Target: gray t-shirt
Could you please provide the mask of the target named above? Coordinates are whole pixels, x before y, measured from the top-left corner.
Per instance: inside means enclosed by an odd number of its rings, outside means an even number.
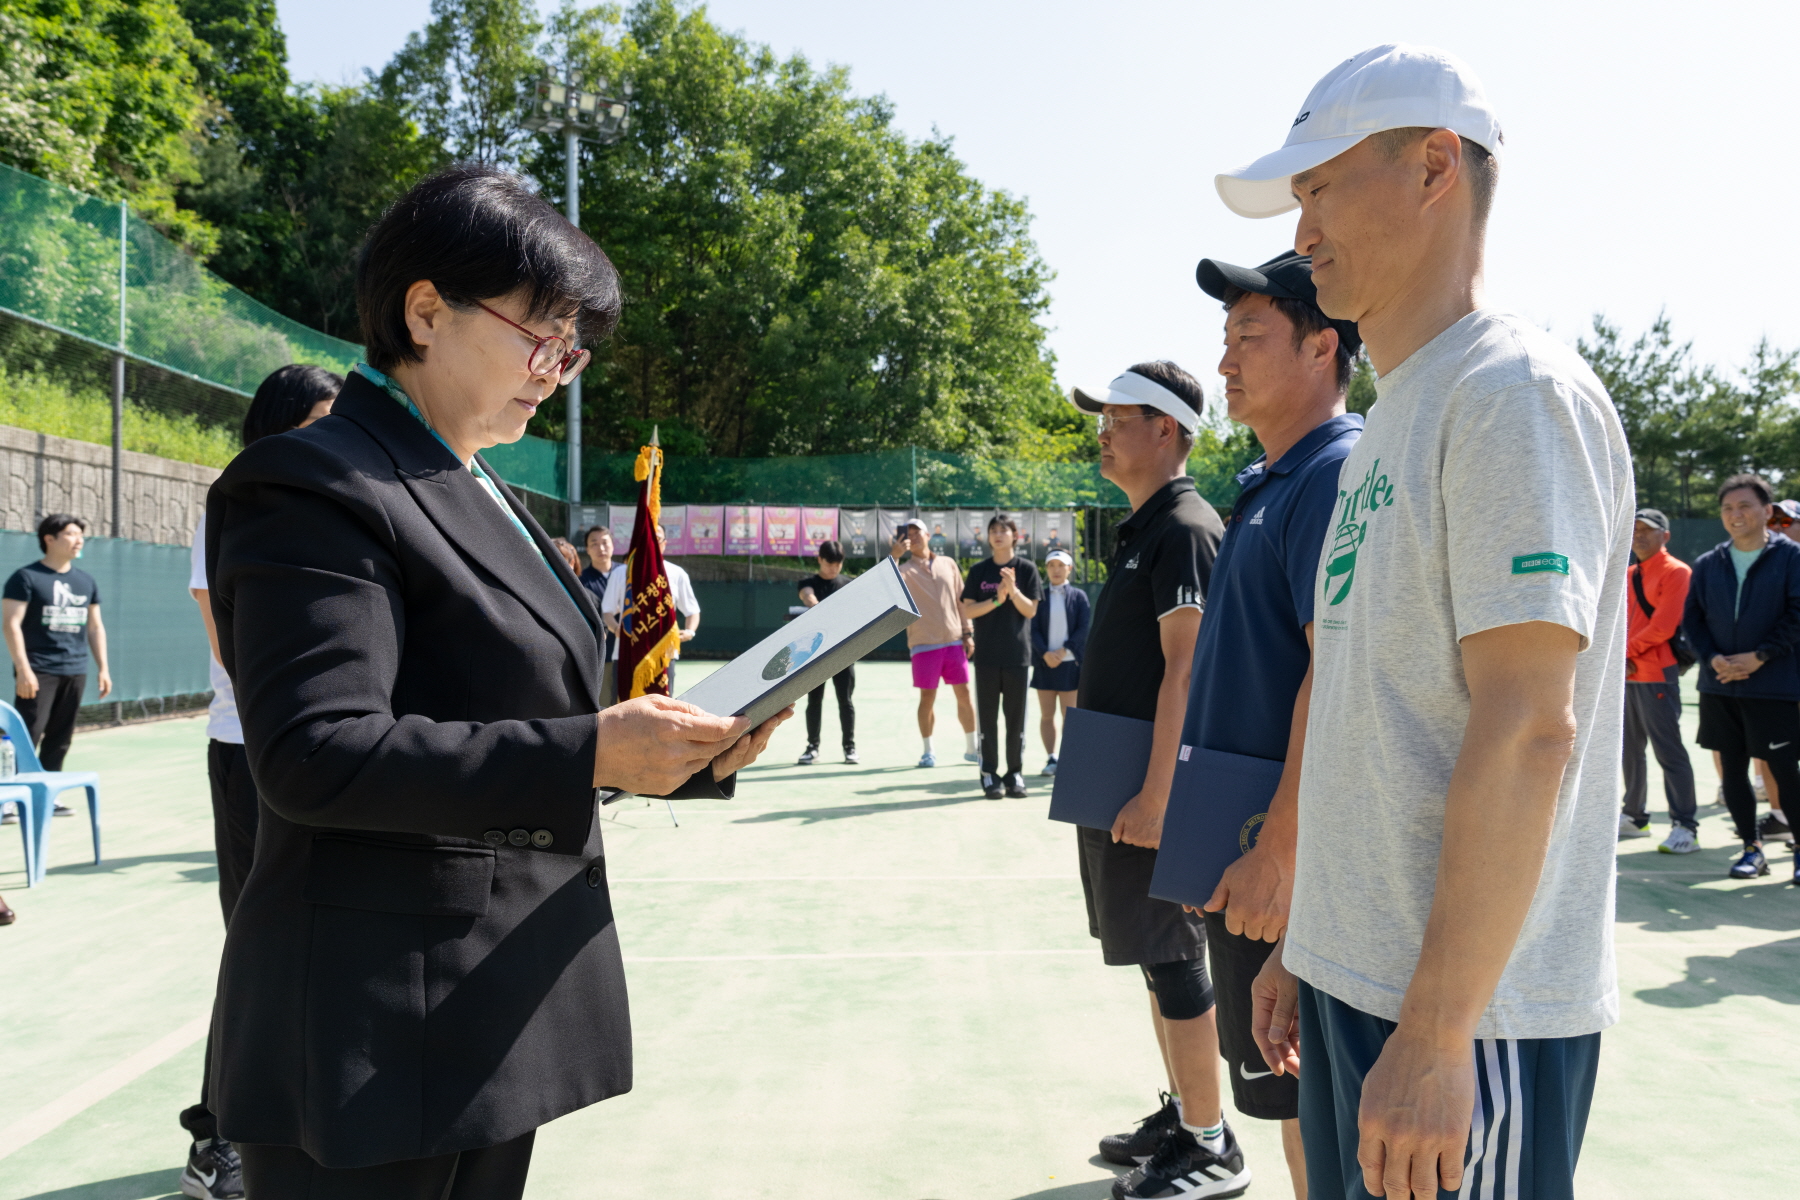
[[[1477,1033],[1482,1038],[1546,1038],[1591,1034],[1617,1021],[1618,1009],[1613,943],[1615,851],[1626,632],[1624,602],[1635,498],[1631,460],[1618,418],[1599,380],[1572,351],[1522,319],[1485,310],[1464,317],[1383,377],[1364,434],[1341,467],[1339,501],[1317,574],[1314,683],[1301,782],[1297,878],[1284,963],[1314,986],[1365,1012],[1394,1021],[1416,965],[1434,892],[1448,786],[1471,711],[1459,640],[1491,628],[1537,620],[1564,625],[1581,635],[1574,689],[1577,742],[1558,797],[1548,857],[1522,932]]]

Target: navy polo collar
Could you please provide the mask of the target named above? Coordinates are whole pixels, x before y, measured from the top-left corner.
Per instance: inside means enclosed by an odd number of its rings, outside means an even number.
[[[1364,429],[1364,419],[1361,414],[1344,413],[1327,420],[1310,431],[1275,463],[1268,465],[1264,454],[1234,477],[1240,488],[1246,490],[1268,475],[1289,475],[1315,454],[1347,431]]]

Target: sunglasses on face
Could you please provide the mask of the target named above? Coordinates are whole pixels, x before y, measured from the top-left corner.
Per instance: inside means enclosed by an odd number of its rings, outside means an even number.
[[[579,376],[591,360],[591,352],[584,348],[574,348],[569,340],[557,335],[545,337],[536,334],[485,305],[478,303],[482,310],[502,321],[536,343],[528,358],[527,368],[533,376],[554,376],[562,383],[567,383]]]

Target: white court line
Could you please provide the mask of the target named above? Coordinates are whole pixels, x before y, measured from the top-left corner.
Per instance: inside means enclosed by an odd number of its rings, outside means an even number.
[[[1075,949],[1009,950],[950,950],[903,952],[846,952],[669,956],[623,956],[625,964],[654,963],[821,960],[868,959],[904,959],[1003,956],[1046,956],[1091,955],[1095,952],[1089,948]]]
[[[4,1158],[127,1085],[201,1039],[208,1032],[210,1012],[194,1019],[111,1067],[90,1078],[33,1113],[0,1126],[0,1159]]]
[[[1025,881],[1056,880],[1074,883],[1078,881],[1078,876],[1065,873],[1051,874],[937,875],[857,875],[722,877],[608,878],[608,884],[645,884],[668,883],[713,884],[782,882],[947,882],[1020,880]]]

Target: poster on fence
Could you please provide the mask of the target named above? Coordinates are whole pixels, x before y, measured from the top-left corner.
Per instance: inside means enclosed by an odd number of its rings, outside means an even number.
[[[763,511],[760,506],[740,506],[726,507],[726,520],[725,553],[733,555],[751,555],[760,553],[762,549],[762,527]]]
[[[1017,529],[1017,537],[1015,543],[1015,552],[1027,558],[1035,560],[1040,558],[1033,536],[1034,514],[1031,510],[1005,510],[1001,514],[1012,519]]]
[[[688,553],[702,555],[718,555],[723,553],[722,529],[725,509],[721,506],[688,505],[687,510],[687,529],[690,548]]]
[[[1041,560],[1052,551],[1058,550],[1073,553],[1073,524],[1074,516],[1073,512],[1040,510],[1035,513],[1034,541],[1038,549],[1037,557]]]
[[[928,532],[928,544],[932,553],[955,557],[958,549],[957,522],[957,513],[952,510],[927,512],[922,514]]]
[[[898,532],[900,525],[912,515],[907,509],[880,508],[877,512],[877,525],[880,541],[877,554],[884,555],[888,553]]]
[[[880,544],[876,529],[876,509],[860,510],[841,509],[838,514],[839,534],[846,556],[852,558],[879,558],[885,551],[885,547]]]
[[[978,559],[986,557],[991,551],[986,537],[986,525],[993,511],[984,509],[964,509],[957,512],[960,542],[959,555],[965,559]]]
[[[687,505],[665,505],[660,508],[659,523],[664,535],[663,554],[667,555],[685,555],[693,553],[687,527]]]
[[[819,546],[824,542],[839,540],[838,510],[834,508],[802,507],[802,541],[797,553],[810,556],[816,554]]]
[[[800,508],[788,506],[764,506],[763,511],[763,554],[777,556],[793,556],[799,553],[800,535]]]
[[[628,554],[636,515],[636,505],[609,505],[608,510],[608,524],[613,536],[615,556],[622,558]]]

